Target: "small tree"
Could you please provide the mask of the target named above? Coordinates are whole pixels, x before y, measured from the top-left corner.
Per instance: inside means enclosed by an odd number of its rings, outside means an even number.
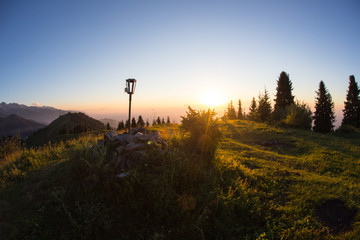
[[[129,120],[130,119],[126,120],[125,126],[127,130],[128,129],[130,125]]]
[[[131,127],[134,128],[137,126],[136,120],[134,116],[131,121]]]
[[[255,97],[253,97],[249,108],[249,119],[253,121],[258,121],[258,112],[257,103],[255,99]]]
[[[310,130],[311,129],[312,119],[312,113],[309,106],[307,104],[296,101],[295,103],[290,105],[291,106],[287,106],[286,111],[287,112],[286,117],[284,120],[285,124],[289,126],[297,128],[301,128]]]
[[[146,121],[146,127],[149,127],[150,125],[148,118]]]
[[[231,119],[229,120],[233,120],[237,118],[236,113],[236,111],[233,105],[232,99],[228,105],[228,107],[226,113],[226,118]]]
[[[170,121],[170,117],[168,116],[167,115],[167,119],[166,123],[168,124],[172,123]]]
[[[316,132],[323,133],[327,133],[333,130],[334,126],[333,124],[335,120],[334,113],[334,104],[332,101],[331,95],[328,92],[323,81],[321,81],[319,85],[319,90],[315,93],[317,93],[314,118],[314,122],[313,131]]]
[[[159,125],[161,124],[161,120],[159,116],[158,117],[156,120],[156,124]]]
[[[125,125],[123,120],[121,120],[118,125],[117,131],[118,129],[119,131],[125,129]]]
[[[139,115],[138,118],[137,122],[137,126],[144,127],[145,123],[141,115]]]
[[[244,117],[242,107],[241,101],[239,98],[238,102],[238,106],[237,119],[238,119],[242,120]]]
[[[272,109],[271,110],[271,105],[269,95],[266,89],[264,90],[264,94],[260,94],[259,97],[259,104],[257,110],[261,122],[264,122],[268,120],[270,116]]]
[[[109,121],[106,125],[106,130],[112,130],[112,126],[111,128]]]
[[[162,117],[161,124],[165,124],[165,119],[163,118]]]
[[[360,127],[360,102],[359,95],[360,91],[357,82],[356,83],[355,78],[353,75],[349,76],[349,86],[346,98],[345,106],[343,110],[344,116],[342,121],[342,125],[348,124],[358,128]]]
[[[157,123],[155,119],[153,119],[152,126],[158,125],[157,124]]]

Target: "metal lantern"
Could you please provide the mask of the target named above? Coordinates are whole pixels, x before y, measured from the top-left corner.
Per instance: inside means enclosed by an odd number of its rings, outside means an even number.
[[[132,94],[134,94],[136,85],[136,79],[127,79],[126,82],[125,92],[129,94],[129,119],[128,131],[130,134],[131,124],[131,108]]]

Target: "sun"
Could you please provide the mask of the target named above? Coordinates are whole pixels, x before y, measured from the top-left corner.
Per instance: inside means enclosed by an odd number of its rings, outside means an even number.
[[[225,98],[223,94],[221,92],[213,90],[207,90],[201,94],[201,98],[200,99],[201,103],[210,107],[215,107],[225,102]]]

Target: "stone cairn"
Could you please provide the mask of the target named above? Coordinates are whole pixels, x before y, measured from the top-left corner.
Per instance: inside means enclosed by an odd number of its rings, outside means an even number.
[[[158,131],[153,132],[149,133],[145,128],[134,128],[130,130],[130,133],[125,133],[119,134],[114,131],[110,131],[104,134],[104,140],[100,140],[99,144],[101,143],[108,147],[109,151],[108,153],[108,157],[116,162],[116,164],[122,172],[116,176],[121,177],[119,178],[125,177],[129,174],[128,170],[139,164],[143,163],[146,155],[146,151],[152,146],[157,145],[164,146],[166,143]]]

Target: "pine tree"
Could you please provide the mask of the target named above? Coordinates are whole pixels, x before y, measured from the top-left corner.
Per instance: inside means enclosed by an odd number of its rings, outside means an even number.
[[[146,121],[146,127],[149,127],[150,125],[148,118]]]
[[[359,95],[360,91],[357,82],[356,83],[355,78],[353,75],[349,76],[349,86],[346,98],[345,106],[343,110],[344,116],[342,121],[342,125],[349,124],[355,127],[360,127],[360,100]]]
[[[159,116],[158,117],[156,120],[156,124],[159,125],[161,124],[161,120]]]
[[[123,120],[121,120],[118,125],[117,131],[118,129],[119,131],[125,129],[125,125]]]
[[[165,124],[165,119],[163,118],[162,117],[161,124]]]
[[[244,118],[243,113],[242,106],[240,98],[238,102],[238,106],[237,119],[243,120],[242,119]]]
[[[145,123],[141,115],[139,115],[138,118],[137,122],[137,126],[144,127]]]
[[[106,130],[112,130],[112,129],[109,122],[106,124]]]
[[[228,107],[226,113],[226,118],[231,119],[229,120],[233,120],[237,118],[236,113],[236,111],[233,105],[232,99],[228,105]]]
[[[277,90],[276,96],[274,109],[276,109],[280,108],[285,109],[286,106],[289,106],[294,103],[294,97],[292,94],[292,90],[293,90],[292,86],[292,82],[290,81],[289,76],[286,72],[282,71],[277,82],[277,86],[276,90]]]
[[[257,111],[257,104],[255,98],[256,97],[253,97],[249,108],[249,114],[251,115],[252,113],[256,113]]]
[[[271,105],[269,95],[267,90],[265,88],[264,93],[259,95],[259,101],[258,99],[259,104],[257,110],[258,113],[260,118],[260,121],[263,122],[267,121],[269,119],[272,109],[271,110]]]
[[[172,123],[170,121],[170,117],[168,116],[167,115],[167,119],[166,123],[168,124]]]
[[[129,120],[130,119],[126,120],[125,126],[127,130],[128,129],[130,125]]]
[[[314,118],[314,122],[313,131],[316,132],[323,133],[327,133],[333,130],[334,126],[333,124],[335,120],[334,113],[334,104],[332,101],[331,95],[328,92],[323,81],[321,81],[319,85],[319,90],[315,93],[317,93],[315,109]]]
[[[134,128],[137,126],[135,117],[133,117],[131,121],[131,127]]]
[[[152,126],[158,125],[157,124],[157,123],[155,119],[153,119]]]

